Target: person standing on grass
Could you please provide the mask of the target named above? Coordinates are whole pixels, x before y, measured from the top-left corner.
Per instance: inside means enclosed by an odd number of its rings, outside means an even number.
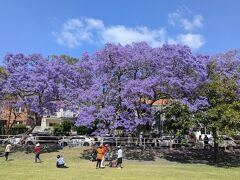
[[[40,163],[41,161],[40,156],[41,150],[41,148],[39,143],[37,143],[34,149],[35,153],[35,162],[36,164],[38,159]]]
[[[107,157],[108,151],[107,146],[108,148],[108,144],[105,144],[102,149],[103,153],[103,157],[101,163],[101,167],[104,168],[105,166],[105,164],[104,164]]]
[[[143,132],[140,132],[139,139],[139,146],[142,146],[143,144]]]
[[[90,161],[96,161],[97,156],[96,149],[94,147],[91,155]]]
[[[11,151],[12,147],[10,142],[7,142],[7,144],[5,150],[5,160],[8,161],[9,154]]]
[[[118,157],[117,162],[117,166],[119,169],[122,168],[122,151],[121,146],[118,146],[117,157]]]
[[[103,153],[102,146],[101,144],[97,149],[96,151],[97,153],[97,160],[96,169],[101,167],[101,162],[103,157]]]

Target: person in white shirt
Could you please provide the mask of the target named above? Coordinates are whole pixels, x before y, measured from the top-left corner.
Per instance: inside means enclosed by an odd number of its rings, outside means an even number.
[[[117,162],[117,166],[118,168],[122,168],[122,151],[121,146],[118,146],[117,157],[118,157]]]
[[[11,151],[12,147],[10,142],[8,142],[5,149],[5,157],[6,159],[4,160],[8,161],[9,154]]]
[[[139,146],[142,146],[143,144],[143,132],[141,132],[139,136]]]

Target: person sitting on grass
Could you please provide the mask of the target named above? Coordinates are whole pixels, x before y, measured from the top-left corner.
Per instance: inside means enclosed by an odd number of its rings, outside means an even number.
[[[56,167],[59,168],[67,168],[69,167],[65,166],[65,162],[63,157],[59,155],[57,155]]]
[[[109,161],[109,167],[116,168],[117,166],[117,160],[113,160],[115,159]]]

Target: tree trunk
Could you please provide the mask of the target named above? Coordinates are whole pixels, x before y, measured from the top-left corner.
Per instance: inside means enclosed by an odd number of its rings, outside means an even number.
[[[214,159],[215,163],[218,163],[219,161],[219,149],[218,138],[217,129],[216,128],[212,128],[213,137],[214,143]]]
[[[32,132],[36,126],[39,121],[41,122],[42,116],[40,116],[36,113],[34,113],[34,116],[33,121],[34,121],[31,126],[32,127],[28,129],[23,135],[21,140],[22,142],[23,143],[26,139],[31,132],[32,134]]]
[[[9,129],[11,121],[11,117],[13,109],[11,105],[9,109],[9,114],[7,124],[7,129]],[[8,132],[8,131],[7,130],[7,132]]]
[[[7,125],[5,133],[8,135],[10,135],[10,130],[13,126],[15,123],[17,119],[17,115],[18,116],[15,111],[15,107],[14,109],[11,105],[10,108],[9,112],[10,111],[9,113]],[[14,116],[14,120],[13,118],[12,123],[11,121],[12,113]]]

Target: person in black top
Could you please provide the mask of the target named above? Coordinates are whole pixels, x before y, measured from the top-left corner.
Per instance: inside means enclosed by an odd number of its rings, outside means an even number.
[[[208,135],[205,135],[204,140],[204,145],[208,145],[209,139],[207,136]]]

